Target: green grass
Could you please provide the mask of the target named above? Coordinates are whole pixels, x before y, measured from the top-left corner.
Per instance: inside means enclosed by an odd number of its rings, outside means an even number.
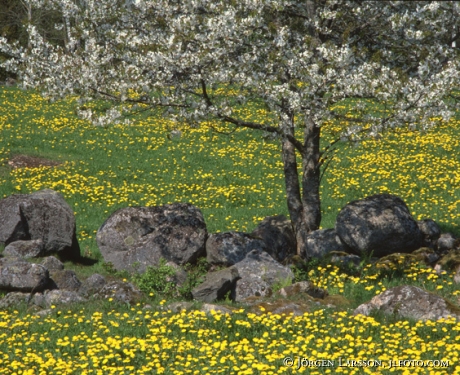
[[[331,266],[323,261],[296,270],[297,280],[307,280],[349,300],[351,305],[333,311],[318,307],[309,314],[286,321],[273,314],[260,317],[243,312],[230,316],[202,316],[195,313],[173,314],[159,308],[174,298],[163,295],[164,279],[153,273],[137,283],[154,293],[138,306],[128,306],[102,301],[54,309],[48,318],[37,318],[20,309],[0,312],[0,353],[0,374],[27,373],[84,373],[88,371],[119,374],[126,373],[147,373],[164,369],[165,374],[188,373],[289,373],[280,361],[288,355],[316,358],[383,359],[449,359],[453,365],[431,373],[460,373],[455,332],[460,329],[455,322],[422,323],[381,316],[367,318],[351,316],[352,309],[392,286],[408,284],[424,287],[457,303],[458,291],[451,272],[438,276],[427,267],[411,264],[384,271],[363,264],[357,268]],[[82,280],[96,271],[110,277],[131,277],[126,274],[115,273],[102,261],[95,239],[96,231],[114,210],[131,205],[158,205],[175,202],[189,202],[202,209],[209,233],[235,230],[249,232],[266,216],[287,213],[280,147],[277,141],[270,141],[257,132],[241,129],[227,136],[217,134],[206,124],[196,129],[170,122],[160,116],[131,118],[131,125],[116,125],[104,128],[93,126],[75,116],[76,101],[67,100],[50,104],[38,95],[13,88],[1,88],[0,96],[0,197],[50,188],[61,192],[76,214],[77,234],[83,255],[99,261],[93,266],[66,263],[66,268],[75,270]],[[383,134],[380,141],[368,140],[355,147],[347,143],[338,143],[334,159],[321,182],[323,228],[334,227],[336,214],[347,202],[380,192],[394,193],[403,199],[416,219],[433,218],[444,230],[460,236],[460,139],[459,122],[455,119],[426,133],[406,132]],[[58,167],[12,169],[7,162],[22,153],[62,162]],[[325,125],[322,130],[323,147],[348,124],[344,122]],[[270,114],[254,104],[239,112],[248,119],[264,121]],[[308,368],[305,373],[335,373],[338,369]],[[352,117],[354,104],[351,100],[339,108]],[[175,127],[184,131],[181,138],[167,137]],[[365,373],[365,368],[343,368],[344,373]],[[192,269],[196,282],[205,270]],[[426,368],[410,368],[416,373],[429,373]],[[152,304],[155,310],[141,310],[144,303]],[[389,369],[378,368],[370,372],[390,373]],[[225,303],[228,307],[239,308],[239,304]],[[217,124],[211,124],[222,130],[232,130]],[[40,355],[34,349],[40,344]]]

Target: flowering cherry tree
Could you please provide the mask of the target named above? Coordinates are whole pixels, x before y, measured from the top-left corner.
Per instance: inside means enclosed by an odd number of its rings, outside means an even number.
[[[454,87],[458,86],[459,69],[456,49],[452,47],[460,29],[458,2],[394,1],[265,0],[29,0],[33,6],[56,9],[62,12],[63,24],[55,27],[65,30],[67,42],[65,47],[56,46],[44,39],[33,25],[28,26],[30,49],[0,38],[0,51],[10,57],[2,66],[18,74],[24,87],[40,88],[47,97],[79,96],[82,101],[103,97],[115,104],[103,117],[95,117],[88,109],[80,114],[99,124],[112,123],[136,104],[148,109],[163,109],[168,116],[198,123],[211,119],[273,134],[280,138],[289,213],[296,235],[299,253],[307,256],[306,235],[319,227],[321,218],[320,199],[320,172],[330,146],[320,149],[321,128],[326,122],[344,119],[344,115],[333,106],[348,98],[361,98],[356,107],[357,114],[339,138],[357,139],[367,136],[376,136],[384,130],[402,127],[425,129],[452,115],[456,104]],[[255,123],[242,118],[236,109],[255,101],[269,110],[270,116]],[[386,110],[376,116],[364,110],[364,99],[374,100]],[[233,95],[219,96],[217,88],[231,88]],[[299,180],[298,163],[302,166]]]

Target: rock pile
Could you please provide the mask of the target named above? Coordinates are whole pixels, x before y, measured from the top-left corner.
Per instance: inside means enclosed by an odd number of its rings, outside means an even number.
[[[97,231],[97,243],[105,261],[112,264],[116,270],[143,272],[150,266],[159,266],[163,258],[176,274],[169,279],[179,286],[187,280],[185,266],[205,257],[209,265],[209,271],[202,284],[191,290],[194,300],[209,303],[226,297],[250,305],[277,292],[280,302],[293,293],[302,297],[307,304],[316,303],[334,307],[339,296],[329,296],[326,291],[301,283],[294,284],[294,274],[289,266],[297,258],[295,237],[290,221],[284,216],[266,217],[252,233],[230,232],[208,234],[202,212],[192,204],[176,203],[155,207],[129,207],[113,212]],[[0,290],[10,291],[0,302],[1,308],[24,300],[47,309],[54,304],[86,301],[91,298],[110,298],[127,303],[139,301],[143,294],[132,284],[119,281],[108,282],[103,276],[95,274],[82,282],[73,271],[65,269],[59,259],[78,259],[79,247],[75,232],[75,219],[72,211],[61,195],[51,190],[44,190],[31,194],[12,195],[0,201],[0,245],[5,246],[0,263]],[[306,248],[299,258],[304,259],[328,257],[331,262],[359,262],[362,256],[375,256],[384,267],[394,254],[406,253],[408,258],[421,260],[440,269],[447,266],[441,260],[453,254],[458,242],[451,234],[443,233],[433,220],[414,221],[404,202],[400,198],[387,194],[380,194],[347,204],[338,215],[335,228],[314,231],[308,235]],[[420,310],[407,313],[405,308],[399,308],[399,312],[421,319],[446,316],[451,310],[439,299],[409,287],[388,291],[356,309],[356,313],[368,314],[373,308],[394,313],[394,306],[417,304]],[[289,311],[298,315],[308,310],[308,306],[286,300],[279,305],[265,306],[270,311]]]
[[[28,262],[19,258],[0,258],[0,290],[12,291],[0,300],[0,308],[5,308],[20,303],[32,304],[44,308],[49,308],[53,305],[59,305],[78,302],[84,302],[91,298],[96,299],[111,298],[126,303],[136,303],[142,298],[141,292],[132,284],[120,281],[107,282],[105,278],[98,274],[94,274],[83,282],[80,281],[74,271],[64,269],[64,264],[52,255],[41,260],[41,264]]]

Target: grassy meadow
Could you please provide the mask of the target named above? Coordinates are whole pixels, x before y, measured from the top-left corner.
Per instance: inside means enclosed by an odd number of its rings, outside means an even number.
[[[460,374],[458,338],[460,323],[450,319],[426,323],[376,315],[371,317],[353,316],[351,310],[392,286],[403,284],[417,285],[448,298],[454,304],[459,305],[460,292],[451,272],[439,274],[419,264],[403,264],[390,271],[363,264],[359,269],[349,270],[326,264],[311,264],[307,270],[295,270],[297,280],[309,280],[333,294],[343,295],[351,304],[338,310],[318,308],[300,317],[248,313],[235,304],[226,303],[236,309],[234,314],[184,312],[176,314],[163,308],[169,301],[155,290],[146,301],[154,306],[152,310],[105,301],[98,304],[54,307],[52,314],[42,318],[19,309],[0,311],[0,374],[295,374],[371,373],[426,374]],[[0,198],[16,193],[28,193],[46,188],[59,191],[74,210],[77,222],[77,235],[83,255],[99,261],[93,266],[65,265],[84,277],[96,272],[108,274],[95,241],[96,231],[114,210],[128,206],[149,206],[177,202],[190,202],[202,210],[209,232],[240,231],[250,232],[266,215],[287,214],[280,144],[258,132],[238,129],[229,135],[217,134],[212,127],[229,132],[233,127],[205,123],[200,128],[191,128],[167,120],[161,116],[131,118],[130,123],[98,128],[76,116],[76,99],[50,103],[37,94],[12,88],[0,88]],[[416,219],[433,218],[444,230],[460,235],[460,121],[454,119],[424,133],[405,131],[382,135],[382,139],[361,141],[358,146],[339,142],[332,161],[322,180],[323,228],[333,228],[338,211],[349,201],[382,192],[398,195],[405,201]],[[20,155],[40,157],[59,162],[56,167],[13,168],[7,163]],[[322,133],[324,145],[335,138],[348,122],[325,124]],[[264,109],[254,105],[241,110],[241,115],[254,120],[269,117]],[[400,360],[426,361],[418,364],[391,365]],[[343,105],[343,112],[353,115],[353,102]],[[181,129],[181,137],[171,136],[172,129]]]

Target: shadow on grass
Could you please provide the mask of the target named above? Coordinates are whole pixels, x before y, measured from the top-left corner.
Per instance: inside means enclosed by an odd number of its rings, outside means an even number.
[[[97,261],[99,260],[83,256],[82,256],[74,261],[74,263],[78,265],[87,266],[91,266],[99,262]]]

